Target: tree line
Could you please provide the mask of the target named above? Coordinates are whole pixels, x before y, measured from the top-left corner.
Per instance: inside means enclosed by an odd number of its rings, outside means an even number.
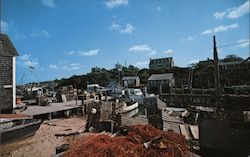
[[[75,75],[69,78],[64,78],[60,80],[56,79],[55,82],[59,84],[59,86],[73,85],[76,88],[81,88],[86,89],[87,84],[94,84],[96,83],[102,86],[106,86],[110,82],[121,82],[122,77],[127,76],[139,76],[141,84],[147,86],[148,81],[147,81],[149,77],[153,74],[168,73],[173,73],[174,75],[176,87],[180,88],[189,84],[192,75],[192,88],[214,88],[214,71],[213,60],[208,60],[206,61],[202,61],[196,64],[193,64],[188,67],[182,68],[184,67],[174,67],[170,69],[166,69],[164,68],[156,70],[144,68],[140,69],[130,64],[128,67],[123,67],[121,71],[119,71],[115,68],[108,70],[103,68],[100,72],[91,72],[84,75]],[[240,85],[250,85],[250,68],[244,69],[238,69],[231,72],[226,78],[222,77],[229,71],[221,71],[221,83],[223,86]],[[244,59],[235,55],[229,55],[220,61],[225,62],[243,61]]]

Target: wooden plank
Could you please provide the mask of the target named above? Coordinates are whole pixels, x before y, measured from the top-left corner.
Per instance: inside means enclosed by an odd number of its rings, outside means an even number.
[[[165,131],[172,130],[177,133],[180,134],[180,129],[179,124],[171,122],[163,122],[163,131]]]
[[[190,114],[187,110],[185,111],[181,114],[182,117],[186,117]]]
[[[121,119],[121,124],[124,125],[134,125],[134,118],[130,117],[130,118],[122,116]]]
[[[23,114],[0,114],[0,119],[22,119],[33,118],[31,116]]]
[[[144,125],[148,125],[148,119],[145,117],[136,117],[134,120],[134,125],[139,124]]]
[[[193,137],[195,138],[193,139],[199,139],[199,130],[198,126],[190,125],[190,129]]]
[[[105,103],[102,103],[101,107],[101,111],[108,111],[112,112],[112,103],[108,102],[103,102]]]
[[[180,130],[182,135],[184,135],[186,140],[187,140],[191,139],[188,129],[186,129],[185,125],[181,124],[178,126],[180,126]]]
[[[77,105],[76,106],[76,101],[71,101],[63,103],[53,103],[49,106],[30,106],[25,110],[21,113],[24,114],[32,116],[37,115],[46,114],[54,112],[62,111],[66,110],[73,109],[80,107],[81,107],[81,101],[79,100]]]
[[[110,115],[113,113],[110,111],[101,111],[100,121],[105,121],[110,119]]]

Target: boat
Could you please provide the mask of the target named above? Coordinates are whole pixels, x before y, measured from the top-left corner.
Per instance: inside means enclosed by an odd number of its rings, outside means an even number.
[[[128,112],[121,114],[124,116],[129,117],[133,117],[137,115],[139,111],[139,108],[137,108],[131,111],[128,111]]]
[[[41,120],[37,120],[32,118],[32,117],[24,115],[12,114],[0,114],[0,144],[4,144],[8,143],[21,139],[29,137],[34,135],[39,128],[42,122]]]
[[[122,96],[123,94],[124,96],[124,91],[122,86],[118,83],[114,82],[110,82],[106,87],[108,95],[111,96],[115,97],[116,98],[121,98]]]
[[[144,104],[144,100],[143,91],[142,93],[141,89],[131,88],[126,88],[125,91],[125,97],[128,97],[129,99],[133,99],[139,103],[140,105]]]
[[[134,100],[131,99],[131,100],[123,102],[122,110],[121,113],[125,113],[136,109],[137,107],[138,109],[139,103],[134,101]]]

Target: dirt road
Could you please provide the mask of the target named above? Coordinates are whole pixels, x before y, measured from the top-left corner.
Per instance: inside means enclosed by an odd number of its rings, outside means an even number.
[[[86,119],[85,117],[72,117],[74,118],[64,119],[53,119],[49,121],[44,121],[34,136],[24,139],[19,140],[9,144],[4,145],[0,145],[0,156],[7,157],[7,156],[18,157],[49,157],[54,155],[55,153],[56,147],[62,144],[66,143],[70,143],[74,140],[73,139],[74,136],[66,137],[56,137],[55,134],[67,134],[75,132],[82,126],[84,126],[78,131],[81,132],[85,129]],[[76,139],[79,136],[88,136],[88,134],[83,133],[75,136]]]

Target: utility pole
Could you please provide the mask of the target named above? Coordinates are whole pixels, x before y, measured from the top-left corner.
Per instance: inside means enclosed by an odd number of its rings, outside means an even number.
[[[191,67],[193,66],[189,67],[189,71],[188,84],[188,88],[190,92],[191,95],[192,93],[192,89],[193,75],[193,67]]]
[[[216,110],[218,106],[218,101],[221,95],[220,86],[220,75],[218,63],[218,56],[216,44],[216,39],[214,35],[213,37],[213,51],[214,63],[213,61],[214,65],[214,76],[215,86],[216,102],[217,100],[216,105]]]

